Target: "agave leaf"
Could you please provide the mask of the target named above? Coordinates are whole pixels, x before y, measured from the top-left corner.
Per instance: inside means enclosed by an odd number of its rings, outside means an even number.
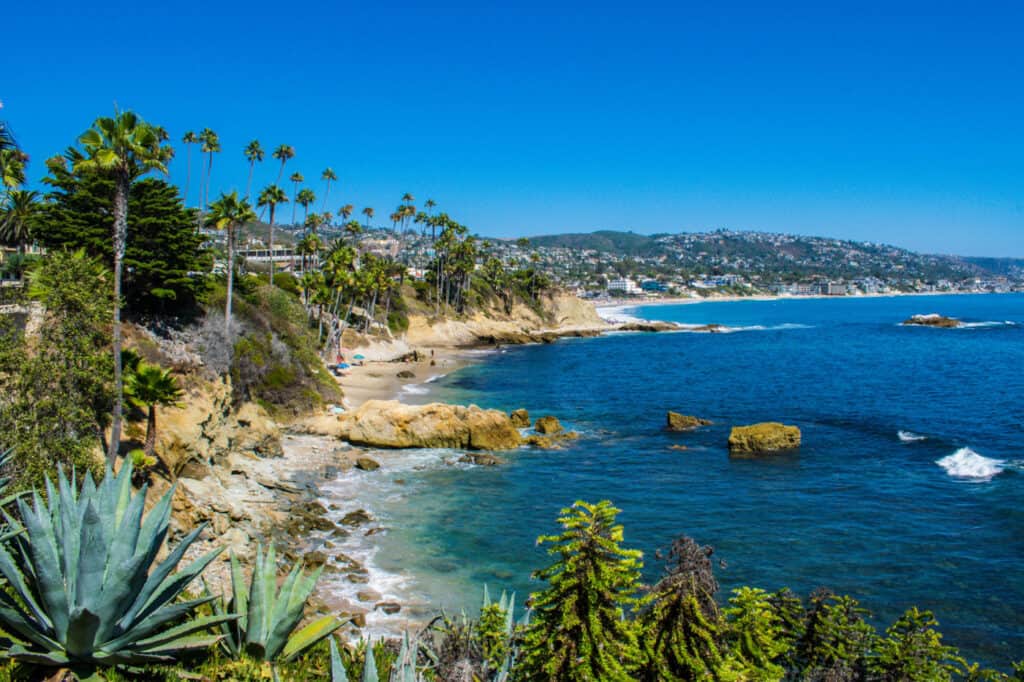
[[[114,639],[101,643],[102,648],[110,650],[128,646],[132,643],[149,636],[167,623],[173,622],[185,616],[199,606],[208,603],[215,598],[207,597],[168,605],[158,610],[146,618],[140,621]]]
[[[336,638],[330,636],[329,645],[331,672],[331,682],[348,682],[348,677],[341,659],[337,645]]]
[[[507,603],[507,608],[505,609],[506,617],[506,622],[505,627],[506,635],[510,635],[514,628],[515,591],[513,592]]]
[[[236,618],[236,614],[219,615],[207,616],[191,620],[146,639],[139,640],[132,644],[131,648],[144,651],[156,650],[165,648],[168,643],[194,634],[203,630],[207,630],[224,622],[228,622]],[[219,641],[220,635],[216,635]]]
[[[9,658],[50,666],[63,666],[71,662],[63,653],[58,650],[51,650],[45,653],[27,650],[22,645],[15,645],[9,649],[6,653]]]
[[[201,525],[183,539],[164,561],[151,572],[138,598],[130,611],[119,623],[120,627],[128,627],[131,622],[146,618],[155,611],[173,599],[221,552],[222,548],[213,550],[191,564],[186,568],[175,574],[171,574],[184,553],[206,525]],[[141,609],[136,612],[136,606],[143,600]]]
[[[262,546],[258,546],[250,586],[245,643],[265,646],[266,638],[266,612],[273,597],[272,592],[268,599],[267,592],[268,582],[272,591],[274,581],[273,570],[267,575],[266,564],[270,563],[273,553],[273,545],[269,549],[267,557],[263,557]]]
[[[32,617],[49,628],[52,624],[35,600],[32,591],[26,583],[23,575],[4,546],[0,546],[0,571],[17,594],[19,598],[23,601],[31,612]]]
[[[46,629],[20,611],[9,607],[14,603],[8,596],[0,590],[0,602],[3,602],[9,606],[0,606],[0,622],[10,635],[12,630],[26,639],[46,649],[54,650],[61,649],[60,644],[46,634]]]
[[[311,623],[301,630],[293,634],[282,651],[281,660],[290,661],[305,650],[314,645],[340,628],[343,622],[332,615],[327,615]]]
[[[40,604],[32,609],[40,621],[59,632],[61,628],[66,628],[68,605],[58,564],[56,548],[53,543],[53,531],[48,514],[43,513],[38,495],[34,493],[35,510],[31,510],[27,505],[19,501],[22,519],[31,540],[27,548],[31,554],[32,562],[22,562],[22,566],[28,565],[35,570],[34,580],[29,578],[28,583],[35,583],[39,590]]]
[[[79,606],[74,608],[70,615],[66,639],[64,648],[69,656],[74,659],[79,659],[85,657],[93,651],[96,633],[100,625],[100,620],[96,615],[87,609]]]
[[[373,652],[372,640],[367,640],[362,682],[379,682],[378,674]]]
[[[292,596],[299,581],[301,570],[301,566],[296,566],[285,579],[274,603],[269,622],[270,628],[267,634],[266,647],[266,658],[274,661],[287,643],[289,634],[293,631],[302,619],[305,596],[296,605],[292,600]]]
[[[74,604],[92,611],[95,603],[102,598],[102,586],[106,563],[108,544],[103,522],[99,512],[91,502],[87,506],[81,529],[81,552],[78,564],[77,592],[74,596]]]

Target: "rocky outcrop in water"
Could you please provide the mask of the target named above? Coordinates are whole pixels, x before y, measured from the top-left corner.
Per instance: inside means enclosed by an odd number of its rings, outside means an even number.
[[[729,449],[731,454],[748,454],[767,453],[796,448],[801,445],[801,433],[799,427],[773,422],[767,422],[751,425],[733,427],[728,440]]]
[[[678,325],[669,322],[630,322],[619,326],[617,330],[621,331],[654,332],[675,331],[681,329]]]
[[[539,434],[546,435],[556,434],[564,431],[564,428],[557,418],[549,415],[537,419],[533,429]]]
[[[369,400],[357,409],[338,418],[340,437],[354,444],[385,448],[451,448],[481,450],[507,450],[521,445],[520,434],[508,415],[498,410],[485,410],[475,406],[463,406],[434,403],[423,405],[404,405],[396,401]]]
[[[701,426],[710,425],[712,421],[671,411],[667,411],[667,429],[673,431],[686,431],[693,430]]]
[[[932,314],[922,314],[914,315],[903,322],[902,324],[908,326],[924,326],[940,328],[956,328],[962,325],[961,321],[954,318],[947,317],[934,313]]]
[[[510,413],[510,419],[513,425],[518,428],[526,428],[530,426],[530,417],[529,412],[525,409],[520,408]]]

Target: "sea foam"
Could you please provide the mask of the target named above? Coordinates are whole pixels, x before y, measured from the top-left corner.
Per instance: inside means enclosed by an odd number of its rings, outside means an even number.
[[[904,430],[899,430],[897,434],[900,441],[904,443],[916,442],[926,440],[926,436],[917,434],[913,432]]]
[[[1004,471],[1005,461],[986,457],[979,454],[967,447],[962,447],[952,454],[937,460],[936,464],[943,468],[952,477],[980,481],[987,481]]]

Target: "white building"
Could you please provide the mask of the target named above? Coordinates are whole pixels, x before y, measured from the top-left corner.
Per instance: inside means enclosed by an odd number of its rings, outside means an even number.
[[[642,293],[642,289],[633,280],[626,278],[620,279],[610,280],[607,287],[609,294],[614,293],[630,295],[631,294],[638,294]]]

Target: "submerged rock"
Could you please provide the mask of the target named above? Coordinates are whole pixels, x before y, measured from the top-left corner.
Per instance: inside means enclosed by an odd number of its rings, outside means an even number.
[[[545,416],[537,419],[534,428],[537,433],[545,435],[555,434],[564,431],[563,427],[557,418],[553,416]]]
[[[369,400],[353,412],[343,415],[341,419],[341,437],[355,444],[386,448],[443,448],[485,450],[508,450],[519,446],[522,438],[508,415],[498,410],[485,410],[475,406],[463,406],[434,403],[423,405],[404,405],[396,401]]]
[[[623,324],[618,327],[619,331],[657,332],[670,331],[678,330],[679,326],[673,323],[667,322],[632,322]]]
[[[915,326],[927,326],[941,328],[955,328],[961,326],[961,321],[954,318],[947,317],[934,313],[932,314],[920,314],[914,315],[903,322],[902,325]]]
[[[529,412],[525,409],[520,408],[510,413],[510,419],[513,425],[518,428],[525,428],[530,426],[530,417]]]
[[[402,379],[412,379],[416,377],[415,373],[409,370],[402,370],[397,373],[395,377]]]
[[[692,430],[702,426],[711,424],[712,421],[688,415],[669,411],[667,413],[667,429],[674,431],[683,431]]]
[[[506,463],[503,459],[494,455],[486,453],[467,453],[458,460],[463,463],[469,463],[481,466],[496,466]]]
[[[752,425],[733,427],[728,440],[730,453],[750,453],[771,452],[799,447],[801,442],[801,433],[799,427],[773,422],[766,422]]]
[[[380,468],[380,464],[376,461],[368,457],[360,457],[356,459],[355,468],[365,471],[374,471]]]

